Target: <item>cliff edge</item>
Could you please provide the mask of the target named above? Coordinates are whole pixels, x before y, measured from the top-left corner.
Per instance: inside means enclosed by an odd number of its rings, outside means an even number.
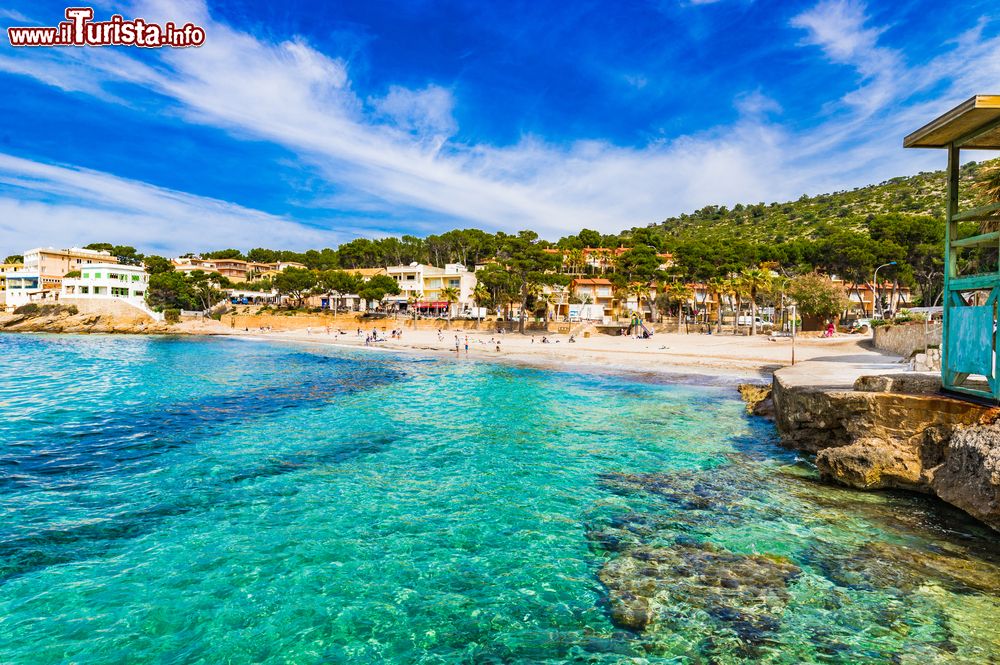
[[[876,369],[880,366],[828,367],[832,363],[807,362],[775,372],[772,387],[776,422],[784,446],[816,454],[816,464],[823,478],[863,490],[894,488],[931,493],[1000,531],[1000,408],[985,406],[939,394],[940,381],[938,376],[918,373],[862,374],[867,369]]]

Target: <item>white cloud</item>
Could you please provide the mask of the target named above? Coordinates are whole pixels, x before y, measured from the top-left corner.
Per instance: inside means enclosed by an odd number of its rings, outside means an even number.
[[[171,254],[199,249],[255,243],[294,248],[329,246],[351,234],[311,229],[286,219],[221,201],[160,188],[86,169],[44,164],[0,153],[0,246],[11,254],[41,243],[66,246],[102,242],[113,242]]]
[[[438,86],[431,85],[421,90],[412,90],[399,86],[391,86],[385,97],[371,100],[374,107],[384,116],[388,118],[399,128],[424,136],[429,135],[444,139],[454,133],[457,128],[456,123],[452,115],[454,101],[450,92]]]
[[[594,139],[559,147],[529,136],[508,147],[456,143],[452,92],[432,84],[415,90],[393,85],[384,97],[363,99],[352,89],[349,63],[323,54],[299,38],[274,44],[214,21],[201,1],[181,2],[137,2],[132,13],[154,20],[193,20],[207,28],[206,46],[140,58],[125,49],[80,49],[50,53],[0,53],[0,70],[27,75],[59,87],[95,95],[122,94],[123,83],[140,86],[165,97],[188,121],[283,145],[336,186],[337,194],[326,200],[351,203],[355,210],[373,213],[413,209],[425,210],[423,223],[437,214],[444,225],[461,224],[508,230],[531,227],[550,237],[585,226],[611,232],[709,204],[794,198],[805,192],[829,191],[940,164],[939,156],[902,151],[901,136],[948,107],[1000,78],[1000,42],[969,31],[960,45],[919,67],[908,67],[901,54],[878,44],[882,29],[870,26],[863,5],[845,0],[826,0],[792,20],[805,33],[804,48],[818,47],[834,65],[854,67],[860,85],[840,102],[825,109],[825,121],[805,131],[786,127],[769,116],[781,109],[761,90],[749,91],[733,101],[741,115],[735,123],[633,149]],[[282,235],[271,244],[328,243],[319,232],[233,206],[190,196],[183,206],[140,216],[151,237],[183,238],[186,243],[210,244],[198,230],[171,222],[171,213],[193,215],[199,204],[219,215],[221,244],[243,246],[264,242],[266,226],[279,222]],[[934,86],[942,102],[917,102],[910,96]],[[88,172],[90,177],[129,183],[128,191],[149,186]],[[2,220],[14,212],[8,199]],[[245,211],[249,218],[242,227],[237,218]],[[187,195],[171,193],[165,197],[174,201]],[[127,230],[127,217],[114,218]]]
[[[872,113],[889,103],[901,93],[901,80],[905,67],[901,55],[895,50],[879,46],[877,41],[884,30],[869,26],[864,4],[853,0],[824,0],[813,8],[795,17],[792,22],[793,26],[803,29],[808,33],[804,43],[819,46],[831,61],[852,66],[857,70],[863,81],[863,85],[845,97],[843,101],[866,113]]]

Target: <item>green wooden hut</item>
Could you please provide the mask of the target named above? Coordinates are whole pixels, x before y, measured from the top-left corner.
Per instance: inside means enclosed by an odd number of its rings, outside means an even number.
[[[942,379],[944,390],[994,402],[1000,402],[1000,365],[998,361],[998,297],[1000,293],[1000,259],[995,260],[992,266],[981,266],[976,274],[958,274],[960,252],[983,248],[996,248],[1000,258],[1000,231],[979,232],[960,238],[958,223],[968,221],[981,222],[997,218],[1000,213],[1000,204],[959,211],[959,177],[961,150],[1000,150],[1000,95],[976,95],[907,136],[903,141],[904,148],[935,148],[948,150],[944,288],[943,301]]]

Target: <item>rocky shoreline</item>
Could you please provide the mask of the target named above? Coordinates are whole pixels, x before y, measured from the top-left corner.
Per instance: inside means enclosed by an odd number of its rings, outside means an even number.
[[[939,381],[934,375],[908,374],[859,377],[851,389],[806,385],[792,380],[783,370],[774,374],[772,388],[775,421],[783,446],[813,454],[821,477],[861,490],[900,489],[933,494],[1000,532],[1000,408],[980,405],[938,394]]]

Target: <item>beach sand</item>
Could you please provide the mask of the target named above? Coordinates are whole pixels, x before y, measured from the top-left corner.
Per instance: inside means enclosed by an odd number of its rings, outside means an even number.
[[[599,335],[577,339],[571,344],[567,335],[537,333],[529,335],[459,330],[404,330],[400,339],[389,338],[366,347],[364,331],[359,337],[356,328],[341,334],[335,329],[314,328],[291,331],[251,332],[228,332],[241,337],[411,352],[464,359],[493,360],[563,369],[598,368],[641,373],[683,374],[761,382],[769,379],[773,371],[792,364],[792,341],[788,338],[771,338],[766,335],[748,336],[659,333],[648,339]],[[873,365],[886,365],[898,362],[898,358],[882,354],[872,349],[869,337],[843,335],[827,339],[798,337],[795,342],[795,361],[817,360],[838,363],[869,363]],[[387,322],[379,321],[379,336],[386,335],[380,328]],[[457,335],[459,351],[455,352]]]

